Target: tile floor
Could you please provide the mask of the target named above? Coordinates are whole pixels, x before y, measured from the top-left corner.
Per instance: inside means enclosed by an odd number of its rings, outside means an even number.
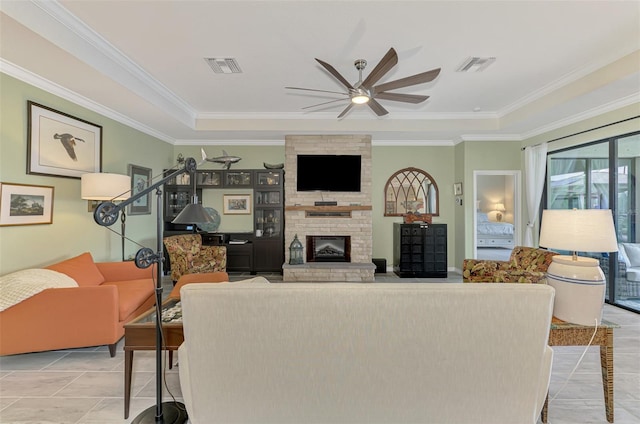
[[[120,344],[116,357],[111,358],[106,347],[65,350],[0,357],[0,423],[88,423],[129,423],[143,410],[155,404],[155,356],[153,352],[136,352],[134,356],[134,373],[132,387],[131,412],[128,420],[123,419],[123,383],[124,355]],[[606,423],[601,382],[598,347],[589,347],[582,362],[564,388],[558,393],[585,348],[579,347],[556,347],[550,389],[550,398],[555,398],[549,405],[549,424]],[[604,318],[621,326],[614,333],[615,345],[614,352],[615,422],[619,424],[640,424],[640,315],[605,304]],[[177,368],[165,372],[166,387],[164,391],[164,402],[171,399],[169,391],[180,401],[181,397]],[[376,280],[390,282],[401,280],[390,274],[376,274]],[[451,273],[448,282],[461,282],[461,276]],[[430,279],[403,279],[402,282],[424,282]],[[248,275],[233,275],[232,280],[248,278]],[[267,279],[276,280],[281,277],[276,275],[266,275]]]

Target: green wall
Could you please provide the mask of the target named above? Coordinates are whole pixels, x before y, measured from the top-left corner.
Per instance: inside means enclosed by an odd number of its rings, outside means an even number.
[[[0,178],[1,182],[55,186],[53,224],[43,225],[0,227],[0,275],[23,268],[44,266],[89,250],[97,261],[116,260],[120,258],[120,236],[96,224],[87,209],[87,202],[80,199],[80,180],[26,174],[27,148],[27,101],[31,100],[96,124],[103,126],[103,171],[127,174],[129,163],[150,168],[154,176],[175,165],[178,154],[201,161],[200,145],[172,145],[4,74],[0,73]],[[386,258],[388,268],[392,265],[393,222],[402,222],[400,217],[383,217],[383,189],[388,178],[399,169],[412,166],[424,170],[434,178],[439,190],[439,216],[433,222],[448,224],[448,266],[460,269],[463,259],[473,255],[473,172],[477,170],[523,170],[523,146],[535,144],[640,114],[640,106],[636,104],[522,141],[463,142],[453,146],[376,146],[372,147],[373,169],[373,258]],[[261,169],[264,162],[274,164],[284,162],[284,143],[277,145],[258,146],[245,144],[204,146],[209,157],[222,155],[222,150],[243,159],[233,169]],[[155,206],[151,215],[127,216],[127,255],[135,254],[141,245],[155,250]],[[549,144],[551,150],[638,130],[638,119]],[[252,230],[250,217],[225,217],[221,231]],[[222,209],[221,191],[204,195],[205,205]],[[452,184],[457,182],[463,182],[463,205],[456,205]],[[526,222],[524,187],[522,182],[522,223]],[[219,169],[221,165],[205,162],[198,169]],[[118,232],[121,226],[117,222],[111,229]]]
[[[454,168],[453,164],[454,152],[454,146],[416,147],[404,147],[374,146],[372,150],[373,176],[372,186],[373,244],[373,258],[387,258],[387,267],[391,267],[393,258],[393,222],[402,222],[402,217],[384,217],[384,187],[388,179],[398,170],[408,167],[413,167],[423,170],[433,177],[438,187],[439,197],[439,216],[433,218],[434,223],[448,224],[448,262],[449,268],[455,266],[455,244],[453,240],[455,225],[453,188],[454,178]]]
[[[473,222],[475,207],[475,200],[473,190],[473,171],[506,170],[522,170],[521,149],[521,144],[512,141],[478,142],[473,142],[465,142],[460,146],[462,159],[462,173],[464,180],[463,202],[462,219],[458,218],[457,223],[465,229],[463,235],[457,234],[463,241],[457,245],[462,248],[456,253],[463,255],[457,257],[456,267],[461,268],[463,258],[473,258]],[[521,183],[520,191],[524,199],[524,188]]]
[[[121,231],[119,222],[111,227],[101,227],[95,223],[85,200],[80,199],[80,179],[35,175],[26,174],[27,152],[27,101],[30,100],[93,123],[103,127],[102,154],[102,171],[127,174],[129,163],[153,169],[153,175],[157,175],[174,161],[173,146],[56,96],[6,75],[0,72],[0,182],[54,186],[53,223],[44,225],[12,226],[0,227],[0,275],[24,268],[45,266],[60,260],[89,251],[96,261],[119,260],[121,256],[120,237],[109,230]],[[155,249],[155,206],[152,215],[127,216],[127,236],[141,245]],[[134,254],[140,248],[131,242],[127,242],[127,256]]]

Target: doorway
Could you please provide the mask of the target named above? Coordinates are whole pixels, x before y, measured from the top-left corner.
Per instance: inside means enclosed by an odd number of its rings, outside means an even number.
[[[521,243],[521,206],[520,181],[521,171],[513,170],[493,170],[491,171],[474,171],[474,189],[475,209],[473,221],[474,236],[473,241],[473,257],[477,259],[500,260],[508,260],[513,248]]]

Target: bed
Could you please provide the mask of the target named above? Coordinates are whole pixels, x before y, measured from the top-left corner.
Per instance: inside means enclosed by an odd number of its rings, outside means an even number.
[[[478,212],[477,215],[477,225],[476,229],[477,241],[477,247],[488,247],[513,248],[514,244],[514,225],[507,222],[500,222],[490,221],[486,213]]]

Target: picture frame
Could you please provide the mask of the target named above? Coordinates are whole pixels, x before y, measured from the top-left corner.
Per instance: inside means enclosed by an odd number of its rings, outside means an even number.
[[[462,182],[457,182],[459,183],[454,183],[454,195],[459,196],[463,194],[463,189]]]
[[[223,214],[229,214],[227,215],[238,214],[251,214],[251,194],[243,194],[239,195],[233,194],[223,194]]]
[[[36,225],[43,224],[52,224],[53,220],[53,207],[54,187],[0,182],[0,226]]]
[[[82,174],[101,172],[102,146],[102,126],[81,119],[28,100],[27,173],[80,179]]]
[[[133,196],[150,186],[152,179],[152,169],[132,164],[129,164],[128,169],[128,174],[131,178],[131,196]],[[128,215],[140,215],[151,214],[151,192],[146,195],[136,200],[128,206]]]

